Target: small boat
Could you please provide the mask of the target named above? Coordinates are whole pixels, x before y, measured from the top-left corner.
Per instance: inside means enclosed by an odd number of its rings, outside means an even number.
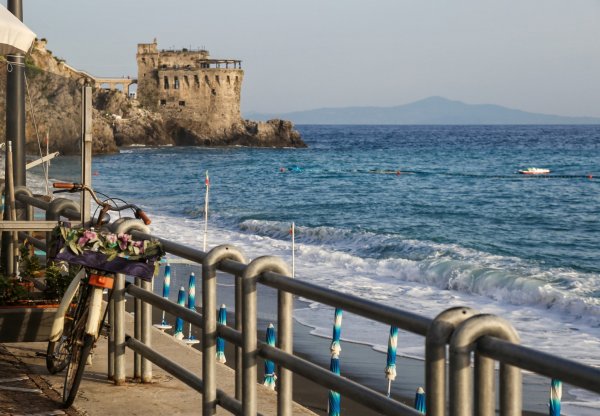
[[[527,168],[527,169],[517,171],[521,174],[538,175],[550,174],[550,169],[542,168]]]

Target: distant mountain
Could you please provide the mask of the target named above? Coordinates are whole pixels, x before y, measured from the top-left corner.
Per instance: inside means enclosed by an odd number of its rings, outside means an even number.
[[[326,108],[276,114],[264,114],[251,112],[244,114],[245,118],[256,120],[282,119],[289,120],[297,124],[457,124],[461,125],[484,124],[600,124],[600,118],[588,117],[574,117],[551,115],[527,112],[496,105],[486,104],[469,104],[440,97],[430,97],[425,99],[404,105],[389,107],[360,107]]]

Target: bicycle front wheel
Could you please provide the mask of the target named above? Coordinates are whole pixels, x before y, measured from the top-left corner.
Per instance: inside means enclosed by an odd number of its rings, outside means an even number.
[[[67,369],[64,386],[63,397],[63,404],[65,408],[70,407],[73,403],[76,397],[85,368],[86,363],[95,341],[94,335],[84,334],[83,339],[79,339],[72,345],[71,352],[71,358],[68,364]]]
[[[48,344],[46,356],[46,365],[48,370],[51,374],[55,374],[64,370],[69,362],[70,356],[70,344],[67,335],[62,335],[59,341],[55,342],[50,341]]]

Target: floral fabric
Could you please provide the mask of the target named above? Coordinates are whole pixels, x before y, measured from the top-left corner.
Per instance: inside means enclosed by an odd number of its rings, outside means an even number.
[[[48,256],[57,260],[83,265],[101,271],[125,274],[151,281],[160,259],[165,253],[161,243],[156,240],[133,240],[130,234],[116,234],[108,232],[98,232],[92,229],[74,228],[59,225],[53,231]]]

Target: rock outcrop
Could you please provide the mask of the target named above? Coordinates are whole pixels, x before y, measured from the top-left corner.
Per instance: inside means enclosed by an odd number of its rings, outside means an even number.
[[[144,108],[135,100],[116,90],[93,89],[93,150],[95,154],[117,152],[120,146],[137,145],[155,146],[166,145],[280,147],[307,147],[290,121],[274,120],[266,122],[255,122],[241,119],[225,127],[221,124],[217,129],[213,125],[196,120],[189,120]],[[32,53],[26,57],[27,93],[26,101],[27,115],[26,134],[28,151],[38,154],[38,149],[48,133],[50,151],[58,151],[64,154],[78,153],[81,134],[81,86],[92,80],[89,75],[71,68],[45,48],[45,41],[37,41]],[[0,118],[5,120],[6,71],[0,71]],[[5,124],[0,122],[0,137],[5,137]]]

